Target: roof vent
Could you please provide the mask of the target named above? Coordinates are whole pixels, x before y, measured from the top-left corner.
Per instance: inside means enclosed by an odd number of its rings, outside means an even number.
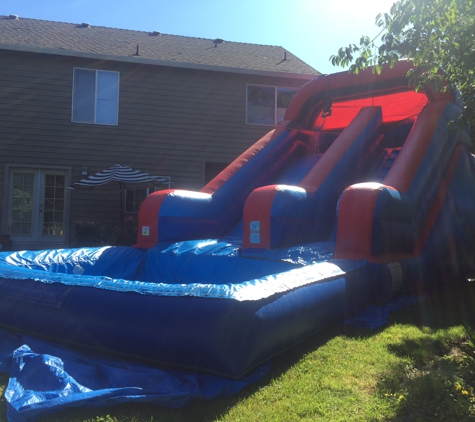
[[[217,47],[218,44],[221,44],[226,42],[222,39],[218,38],[214,40],[213,43],[215,44],[214,47]]]
[[[153,31],[151,34],[151,35],[155,36],[159,36],[163,34],[159,31]]]
[[[84,28],[89,28],[92,26],[88,23],[82,23],[80,26]]]
[[[11,20],[17,20],[19,19],[18,15],[17,15],[12,14],[7,17]]]

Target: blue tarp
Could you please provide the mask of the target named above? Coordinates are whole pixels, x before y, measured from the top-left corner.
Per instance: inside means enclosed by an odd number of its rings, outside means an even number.
[[[142,364],[128,362],[98,355],[91,355],[84,351],[78,352],[22,334],[0,330],[0,371],[10,373],[10,378],[5,393],[8,421],[13,422],[33,421],[43,416],[74,407],[86,408],[111,406],[127,402],[144,402],[160,406],[175,408],[186,406],[193,400],[204,400],[220,398],[234,394],[246,386],[262,378],[269,370],[270,364],[266,363],[239,380],[233,380],[208,374],[150,367]]]
[[[84,351],[79,352],[20,333],[15,333],[0,329],[0,371],[11,375],[5,393],[8,421],[13,422],[33,421],[43,416],[74,407],[82,408],[105,407],[128,402],[143,402],[165,407],[176,408],[188,405],[191,401],[221,398],[232,395],[248,385],[262,378],[270,369],[270,362],[261,366],[245,377],[238,380],[234,380],[203,373],[159,368],[112,358]],[[353,318],[347,319],[344,323],[348,325],[367,327],[373,329],[385,324],[390,311],[395,311],[425,298],[420,296],[409,295],[394,299],[382,306],[371,305]]]

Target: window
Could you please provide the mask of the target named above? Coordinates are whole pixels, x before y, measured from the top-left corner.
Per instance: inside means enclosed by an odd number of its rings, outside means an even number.
[[[72,122],[89,123],[109,125],[118,125],[119,83],[119,72],[74,68],[73,80]]]
[[[154,187],[153,189],[147,188],[140,189],[125,190],[125,212],[130,213],[138,213],[141,204],[145,199],[148,195],[156,190]]]
[[[267,125],[274,126],[284,119],[285,112],[292,98],[298,90],[294,88],[288,88],[267,86],[251,85],[247,85],[246,124]]]

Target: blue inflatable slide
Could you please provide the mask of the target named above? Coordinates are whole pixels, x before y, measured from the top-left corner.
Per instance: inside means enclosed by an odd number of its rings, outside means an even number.
[[[17,381],[27,359],[52,360],[33,353],[32,346],[40,337],[54,344],[39,346],[49,357],[60,344],[77,349],[107,353],[137,365],[167,365],[177,378],[191,371],[211,382],[193,381],[206,389],[195,395],[177,390],[174,406],[185,404],[192,397],[217,397],[234,392],[261,376],[268,360],[328,326],[351,315],[370,304],[441,281],[458,279],[473,268],[475,241],[475,161],[469,151],[469,133],[449,125],[462,111],[453,92],[414,92],[405,78],[412,63],[400,62],[392,69],[385,67],[380,75],[367,71],[354,75],[345,72],[319,77],[303,86],[293,99],[282,121],[199,192],[172,189],[153,193],[143,202],[139,214],[139,235],[135,247],[106,247],[0,253],[0,326],[15,332],[13,341],[6,333],[4,342],[17,347],[4,353],[2,365],[13,365],[16,381],[7,390],[10,420],[30,420],[66,406],[110,404],[145,396],[143,391],[101,386],[102,396],[77,371],[76,402],[61,390],[61,399],[48,399]],[[173,385],[185,385],[175,380],[147,397],[172,395]],[[72,386],[70,378],[60,382]]]

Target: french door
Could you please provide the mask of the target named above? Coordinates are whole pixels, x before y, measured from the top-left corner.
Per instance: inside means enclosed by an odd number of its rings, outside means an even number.
[[[44,169],[10,168],[10,186],[9,219],[8,223],[11,240],[15,242],[50,243],[61,243],[65,241],[66,234],[65,215],[66,184],[67,170],[55,169]]]

